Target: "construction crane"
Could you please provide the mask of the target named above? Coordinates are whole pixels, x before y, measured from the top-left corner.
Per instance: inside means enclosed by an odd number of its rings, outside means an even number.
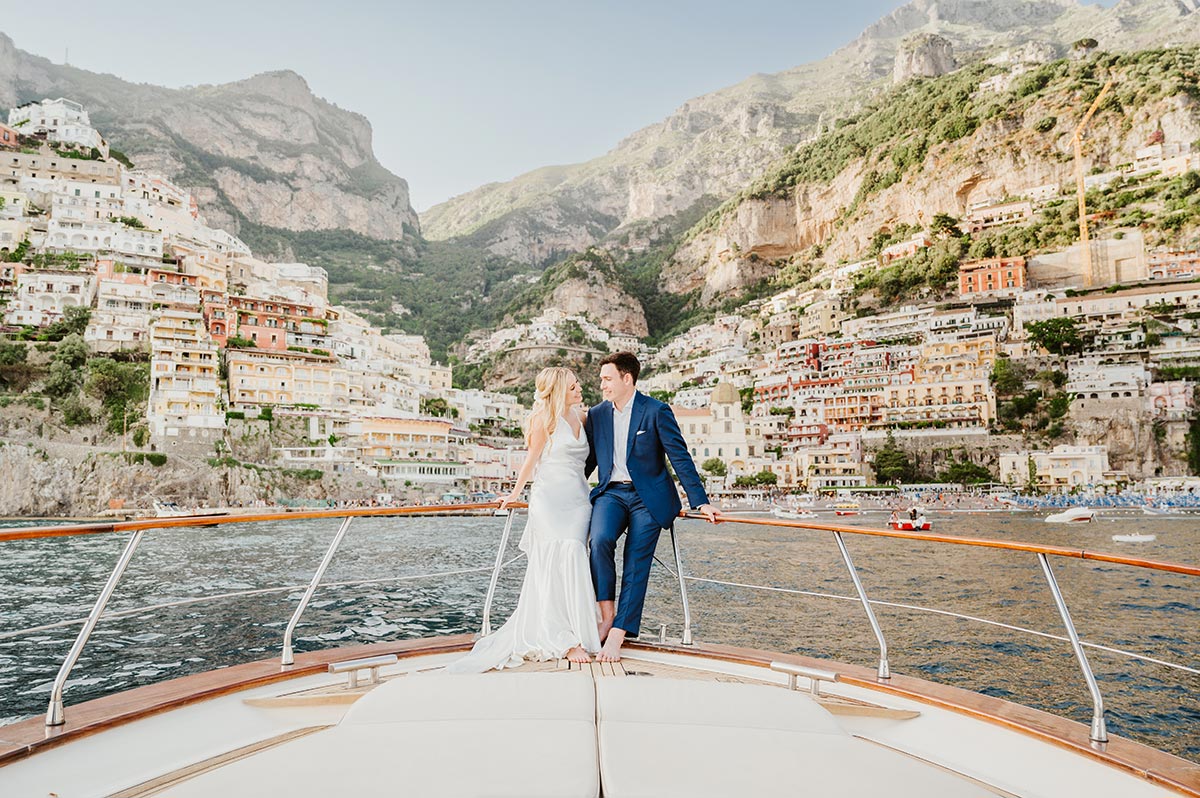
[[[1084,259],[1084,286],[1089,289],[1094,283],[1093,263],[1087,224],[1085,190],[1082,157],[1082,136],[1085,128],[1111,88],[1113,82],[1111,77],[1105,84],[1074,131],[1072,142],[1074,149],[1075,168],[1077,187],[1079,225],[1081,245]]]

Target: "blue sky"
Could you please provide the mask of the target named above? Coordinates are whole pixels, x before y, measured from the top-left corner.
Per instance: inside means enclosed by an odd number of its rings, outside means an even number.
[[[453,0],[374,2],[226,2],[183,4],[129,0],[117,3],[61,3],[42,13],[27,1],[0,0],[0,27],[20,48],[61,63],[68,49],[71,65],[132,80],[173,87],[230,82],[267,70],[291,69],[303,75],[318,96],[367,116],[374,129],[376,154],[385,167],[409,181],[414,206],[419,210],[490,181],[502,181],[543,165],[579,162],[603,154],[629,133],[663,118],[689,98],[728,86],[758,72],[773,73],[820,58],[852,40],[861,30],[902,3],[897,0],[843,0],[837,3],[799,1],[627,0],[493,2]]]

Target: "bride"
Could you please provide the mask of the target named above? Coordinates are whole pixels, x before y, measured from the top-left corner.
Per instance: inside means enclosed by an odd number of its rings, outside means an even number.
[[[521,665],[525,660],[552,660],[564,657],[576,663],[587,663],[600,648],[597,605],[588,562],[587,541],[591,510],[584,466],[590,446],[583,429],[582,391],[574,373],[566,368],[552,367],[541,370],[536,379],[536,399],[527,424],[528,455],[512,492],[501,500],[501,508],[519,500],[524,485],[533,478],[528,507],[528,520],[519,546],[527,555],[527,568],[515,612],[500,629],[476,642],[471,652],[448,667],[449,672],[472,673]]]

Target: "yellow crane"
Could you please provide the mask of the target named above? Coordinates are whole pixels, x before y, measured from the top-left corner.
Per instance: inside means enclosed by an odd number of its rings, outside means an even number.
[[[1085,189],[1082,156],[1082,136],[1085,128],[1109,91],[1113,82],[1111,77],[1105,84],[1074,131],[1072,142],[1074,149],[1075,168],[1077,188],[1079,224],[1081,245],[1084,259],[1084,287],[1092,287],[1094,280],[1094,271],[1086,215]]]

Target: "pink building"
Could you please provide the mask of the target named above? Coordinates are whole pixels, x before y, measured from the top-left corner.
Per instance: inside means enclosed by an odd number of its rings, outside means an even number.
[[[1147,268],[1151,279],[1185,279],[1200,276],[1200,253],[1196,250],[1189,251],[1162,251],[1152,252],[1147,255]]]

